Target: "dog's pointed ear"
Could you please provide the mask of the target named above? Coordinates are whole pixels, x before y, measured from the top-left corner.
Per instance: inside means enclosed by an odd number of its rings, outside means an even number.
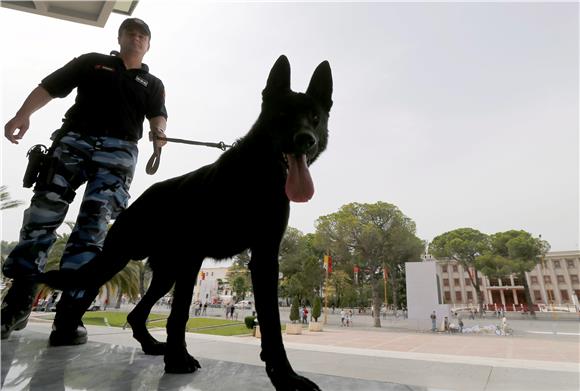
[[[333,83],[331,69],[328,61],[324,61],[315,69],[306,93],[317,100],[323,107],[326,111],[330,111],[333,103],[331,98],[333,90]]]
[[[286,92],[290,90],[290,63],[285,55],[281,55],[277,60],[273,66],[268,77],[267,84],[265,88],[262,93],[263,97],[273,93]]]

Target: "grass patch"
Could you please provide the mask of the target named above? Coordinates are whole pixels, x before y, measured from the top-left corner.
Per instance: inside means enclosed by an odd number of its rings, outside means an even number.
[[[247,329],[243,322],[230,320],[209,318],[200,318],[196,317],[188,320],[186,327],[187,332],[226,336],[243,335],[251,334],[252,330]],[[94,312],[87,312],[83,317],[83,322],[88,325],[92,325],[118,327],[122,327],[126,324],[127,313],[116,311],[96,311]],[[165,328],[167,320],[168,314],[151,313],[149,317],[148,328]]]
[[[107,311],[96,311],[94,312],[86,312],[82,319],[84,324],[93,325],[101,325],[99,326],[108,325],[114,327],[124,327],[127,317],[127,312]],[[166,320],[156,322],[151,322],[147,324],[147,328],[156,327],[165,327]],[[151,320],[167,318],[168,314],[159,314],[151,313],[148,320]],[[163,324],[163,326],[159,326],[159,324]]]
[[[217,335],[226,336],[249,335],[253,332],[249,329],[242,323],[230,326],[206,329],[188,330],[189,332],[193,332],[203,334]]]

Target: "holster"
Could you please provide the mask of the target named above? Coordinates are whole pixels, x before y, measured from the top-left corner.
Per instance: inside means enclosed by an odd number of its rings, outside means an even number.
[[[57,167],[58,162],[58,158],[54,157],[53,153],[60,140],[68,130],[68,126],[62,125],[64,126],[55,133],[54,140],[50,148],[48,148],[42,144],[35,145],[27,151],[28,162],[23,179],[23,187],[30,188],[36,183],[40,185],[44,184],[46,185],[51,183]]]
[[[32,187],[33,184],[37,182],[39,175],[41,171],[45,165],[45,161],[47,156],[48,150],[46,146],[41,144],[36,144],[27,152],[28,162],[23,179],[23,187],[28,188]]]

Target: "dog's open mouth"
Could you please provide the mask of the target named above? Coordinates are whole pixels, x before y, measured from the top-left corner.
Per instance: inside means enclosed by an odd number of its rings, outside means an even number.
[[[296,156],[292,154],[285,154],[286,161],[288,166],[288,173],[286,181],[285,190],[288,199],[294,202],[307,202],[313,197],[314,191],[314,187],[307,163],[307,156],[303,154],[299,156]]]

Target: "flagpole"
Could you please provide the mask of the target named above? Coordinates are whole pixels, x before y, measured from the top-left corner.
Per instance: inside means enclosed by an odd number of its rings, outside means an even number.
[[[387,295],[387,271],[385,266],[383,264],[384,280],[384,298],[385,310],[385,312],[388,304]]]
[[[324,260],[323,262],[325,266],[325,273],[324,292],[325,296],[324,311],[324,317],[323,324],[325,325],[327,324],[328,304],[328,281],[329,267],[329,263],[327,257],[328,256],[324,256]],[[327,250],[327,254],[329,253]]]

